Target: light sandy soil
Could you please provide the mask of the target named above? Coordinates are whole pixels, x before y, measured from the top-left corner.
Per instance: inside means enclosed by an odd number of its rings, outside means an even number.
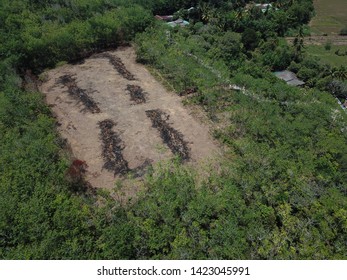
[[[130,81],[121,76],[110,63],[107,58],[96,56],[86,59],[83,63],[72,65],[68,64],[45,73],[46,79],[39,89],[45,94],[47,103],[51,108],[59,124],[58,129],[63,138],[67,139],[75,158],[86,161],[87,165],[86,179],[95,187],[112,188],[117,177],[122,177],[103,168],[105,162],[102,156],[102,142],[100,138],[100,128],[98,123],[109,118],[117,125],[112,129],[118,134],[123,146],[122,154],[130,169],[134,169],[149,160],[153,163],[173,157],[173,154],[163,141],[157,129],[152,127],[152,122],[146,115],[146,110],[159,109],[169,115],[168,124],[182,134],[190,149],[190,163],[195,164],[207,159],[216,157],[219,153],[219,148],[210,135],[208,125],[202,123],[188,107],[182,105],[182,99],[177,94],[170,92],[153,77],[145,67],[135,61],[136,56],[133,48],[129,47],[110,52],[107,54],[120,58],[129,72],[135,76],[135,80]],[[85,109],[85,105],[69,95],[67,86],[59,82],[59,78],[64,75],[72,75],[76,80],[77,86],[85,91],[97,104],[101,111],[100,113],[92,113]],[[132,101],[126,89],[128,84],[139,85],[146,93],[146,103],[136,104]]]

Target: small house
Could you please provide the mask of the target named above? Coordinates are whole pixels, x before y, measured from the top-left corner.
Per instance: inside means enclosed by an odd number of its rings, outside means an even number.
[[[306,83],[299,79],[298,79],[296,75],[292,72],[287,70],[282,71],[274,72],[275,76],[280,79],[285,81],[288,85],[297,86],[301,86],[305,84]]]
[[[177,19],[177,20],[166,23],[172,27],[174,27],[178,26],[183,27],[189,25],[189,22],[182,19]]]
[[[272,4],[270,3],[266,4],[268,3],[264,4],[255,4],[255,6],[260,9],[262,9],[260,10],[264,13],[272,8]]]
[[[167,22],[171,22],[173,19],[173,15],[163,15],[165,16],[156,15],[155,18],[159,20],[161,20]]]
[[[189,22],[185,20],[181,19],[176,19],[178,20],[173,21],[173,17],[172,15],[168,15],[164,16],[156,15],[155,18],[162,21],[165,21],[169,26],[174,27],[178,26],[183,27],[189,25]]]

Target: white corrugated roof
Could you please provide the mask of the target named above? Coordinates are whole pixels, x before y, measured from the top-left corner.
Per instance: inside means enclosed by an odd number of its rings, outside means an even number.
[[[296,86],[304,85],[306,83],[298,79],[296,75],[292,72],[287,70],[285,70],[283,71],[274,72],[274,73],[278,78],[283,80],[287,82],[287,84],[291,85]]]

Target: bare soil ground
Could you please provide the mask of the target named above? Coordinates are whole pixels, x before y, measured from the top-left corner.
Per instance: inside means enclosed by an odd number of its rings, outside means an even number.
[[[72,65],[68,64],[45,73],[46,79],[39,89],[46,95],[46,101],[51,108],[59,124],[58,128],[63,138],[66,138],[71,148],[74,158],[85,161],[87,166],[86,179],[93,187],[114,188],[116,178],[123,178],[130,172],[137,176],[142,176],[146,167],[159,161],[171,158],[175,155],[181,155],[184,160],[193,164],[218,156],[219,148],[210,135],[208,125],[202,123],[195,113],[187,107],[182,105],[182,97],[168,90],[156,80],[143,65],[136,63],[136,56],[133,48],[129,47],[92,56],[81,63]]]

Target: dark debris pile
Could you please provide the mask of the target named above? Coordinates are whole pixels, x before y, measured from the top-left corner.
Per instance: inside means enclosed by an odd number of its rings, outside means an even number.
[[[105,161],[105,163],[103,167],[107,170],[114,172],[114,176],[119,174],[123,175],[127,174],[130,170],[128,166],[128,162],[124,158],[122,152],[124,148],[121,140],[117,134],[113,130],[113,128],[116,124],[111,120],[108,119],[103,121],[99,122],[99,126],[101,131],[100,136],[103,144],[102,149],[102,155]]]
[[[194,86],[190,86],[192,87],[188,87],[183,91],[179,93],[179,96],[185,96],[193,94],[197,92],[198,92],[198,88]]]
[[[101,111],[100,109],[96,103],[86,92],[86,90],[82,89],[77,86],[76,79],[71,76],[72,75],[64,75],[59,78],[58,82],[68,87],[68,91],[71,96],[81,102],[82,102],[86,109],[92,113],[100,113]]]
[[[153,127],[159,130],[161,138],[174,154],[179,156],[183,160],[189,160],[190,156],[190,150],[188,146],[186,141],[184,141],[182,134],[173,128],[167,123],[168,115],[161,111],[162,110],[156,109],[158,110],[147,110],[146,113],[147,117],[151,119]]]
[[[146,101],[146,97],[147,93],[143,91],[143,90],[140,86],[134,85],[129,85],[128,83],[127,88],[128,93],[129,91],[131,101],[134,101],[136,105],[137,104],[145,103]]]
[[[135,79],[134,75],[129,72],[126,68],[121,59],[108,53],[101,53],[93,56],[95,57],[93,58],[104,58],[108,59],[110,63],[119,74],[123,77],[128,80],[135,80]]]

